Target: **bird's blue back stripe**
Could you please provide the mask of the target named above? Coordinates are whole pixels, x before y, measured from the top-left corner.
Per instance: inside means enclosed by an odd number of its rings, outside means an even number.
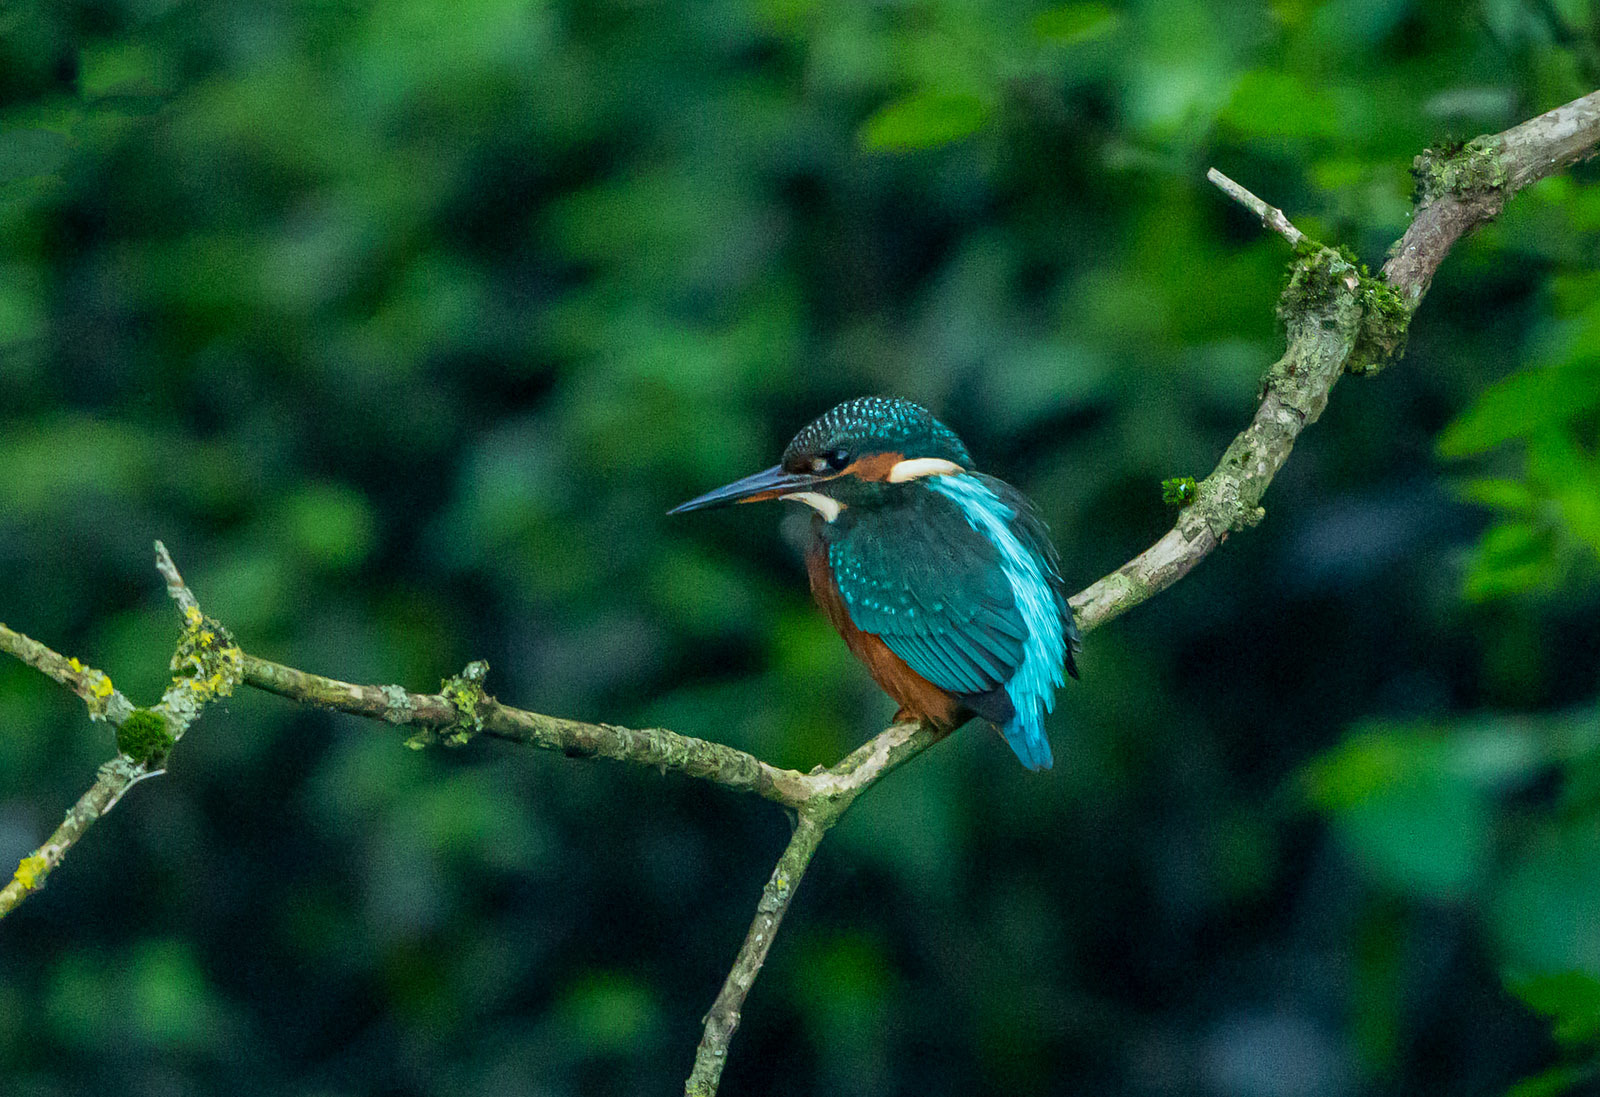
[[[1002,730],[1020,759],[1033,768],[1048,767],[1052,760],[1042,724],[1042,712],[1053,711],[1055,689],[1065,684],[1063,669],[1066,653],[1061,609],[1047,577],[1054,574],[1047,561],[1024,547],[1011,525],[1017,514],[979,479],[966,473],[929,477],[929,486],[955,502],[971,527],[986,536],[999,552],[1002,569],[1011,587],[1014,601],[1028,632],[1023,641],[1024,659],[1005,687],[1017,714]]]

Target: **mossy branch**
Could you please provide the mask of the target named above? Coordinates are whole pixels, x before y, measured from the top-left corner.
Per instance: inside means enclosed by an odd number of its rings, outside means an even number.
[[[1412,222],[1378,275],[1371,275],[1349,252],[1324,246],[1301,233],[1275,208],[1213,169],[1209,178],[1294,247],[1290,281],[1278,306],[1288,334],[1286,351],[1264,376],[1261,402],[1248,428],[1236,437],[1167,534],[1133,560],[1071,599],[1081,625],[1092,628],[1128,611],[1185,576],[1234,531],[1254,525],[1264,517],[1259,500],[1288,457],[1300,432],[1320,415],[1342,373],[1375,374],[1403,352],[1410,322],[1440,264],[1461,235],[1497,216],[1515,192],[1593,155],[1600,140],[1600,92],[1594,92],[1498,134],[1477,138],[1454,150],[1425,150],[1413,164],[1418,183]]]
[[[156,542],[157,564],[168,584],[168,590],[183,614],[184,624],[170,665],[174,676],[158,704],[147,709],[137,708],[113,687],[109,676],[0,625],[0,647],[70,688],[85,700],[91,719],[109,721],[116,729],[117,755],[100,767],[95,782],[77,801],[47,840],[19,863],[10,880],[0,891],[0,919],[7,915],[38,889],[90,826],[105,816],[136,783],[159,774],[168,752],[211,701],[229,695],[240,680],[240,652],[223,626],[204,616],[175,569],[164,546]]]
[[[764,888],[755,917],[726,980],[704,1020],[703,1034],[685,1090],[686,1097],[715,1097],[730,1042],[739,1025],[743,1002],[761,969],[776,934],[803,875],[830,824],[804,812],[799,817],[794,833]]]

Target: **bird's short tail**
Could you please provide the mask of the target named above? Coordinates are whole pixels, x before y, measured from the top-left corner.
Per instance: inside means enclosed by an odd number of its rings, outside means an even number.
[[[1049,769],[1053,766],[1053,757],[1050,745],[1043,728],[1041,715],[1036,709],[1029,713],[1018,713],[999,727],[1001,734],[1025,767],[1033,771]]]

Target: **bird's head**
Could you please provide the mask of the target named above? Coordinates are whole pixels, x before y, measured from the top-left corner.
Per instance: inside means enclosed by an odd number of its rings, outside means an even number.
[[[843,402],[801,430],[788,445],[779,464],[691,500],[673,509],[669,514],[774,498],[789,498],[808,503],[831,522],[847,506],[883,504],[894,496],[894,486],[927,477],[971,470],[971,458],[958,436],[919,405],[890,397],[865,397]]]

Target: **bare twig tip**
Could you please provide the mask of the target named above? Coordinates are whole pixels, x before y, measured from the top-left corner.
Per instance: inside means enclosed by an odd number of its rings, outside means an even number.
[[[185,583],[164,543],[158,539],[154,544],[156,555],[156,564],[158,571],[166,583],[169,595],[186,615],[198,615],[199,611],[198,601]]]
[[[1281,209],[1271,206],[1253,193],[1212,166],[1207,173],[1207,179],[1225,194],[1255,214],[1264,226],[1281,235],[1293,246],[1298,246],[1305,237],[1287,218]]]

